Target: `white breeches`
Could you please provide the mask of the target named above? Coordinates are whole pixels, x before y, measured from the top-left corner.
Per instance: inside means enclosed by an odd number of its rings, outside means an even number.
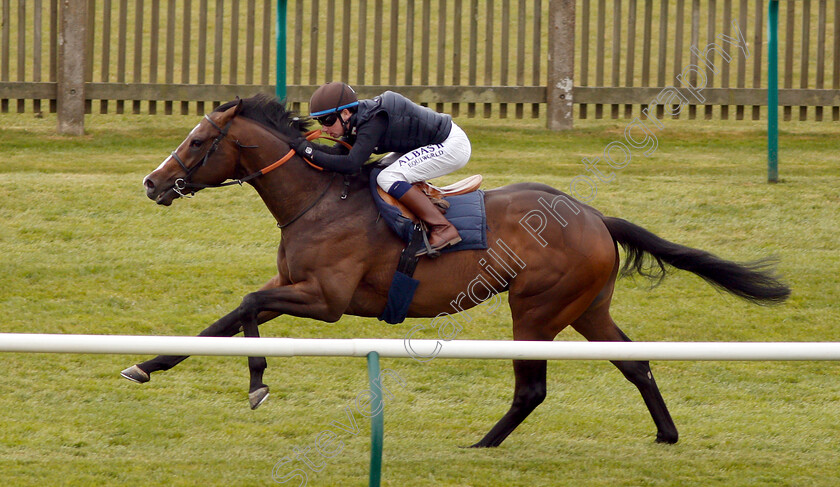
[[[405,154],[391,153],[382,158],[378,164],[387,165],[377,177],[377,183],[386,193],[395,182],[402,181],[412,184],[418,182],[425,181],[448,174],[464,167],[467,163],[471,154],[471,144],[464,131],[453,122],[449,136],[440,144],[435,144],[422,147]]]

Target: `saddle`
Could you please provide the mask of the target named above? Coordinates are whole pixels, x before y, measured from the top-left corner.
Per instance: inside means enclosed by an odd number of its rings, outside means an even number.
[[[420,283],[412,277],[419,259],[416,254],[427,242],[425,232],[417,217],[398,201],[380,188],[375,180],[382,168],[372,168],[369,181],[371,193],[380,215],[395,234],[407,244],[401,255],[387,298],[386,306],[379,319],[392,324],[401,323],[406,317],[415,292]],[[484,203],[484,192],[478,189],[483,179],[481,175],[475,175],[453,184],[441,188],[427,183],[415,183],[444,214],[451,208],[447,217],[458,230],[463,240],[456,245],[445,248],[440,252],[487,249],[487,234],[486,213]]]
[[[475,191],[479,189],[483,180],[483,176],[479,175],[473,175],[457,182],[443,187],[438,187],[427,182],[420,182],[412,184],[424,192],[431,201],[441,212],[445,214],[451,204],[442,198],[447,197],[467,194]],[[377,193],[386,203],[399,209],[402,215],[415,223],[419,223],[419,219],[406,207],[396,199],[377,186]]]

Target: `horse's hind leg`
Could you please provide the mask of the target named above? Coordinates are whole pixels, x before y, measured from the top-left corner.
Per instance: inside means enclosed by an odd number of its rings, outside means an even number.
[[[515,375],[515,386],[513,402],[509,410],[485,436],[482,440],[470,447],[476,448],[481,447],[495,447],[500,445],[507,437],[546,397],[546,360],[514,360],[513,364]]]
[[[544,293],[536,294],[519,291],[512,288],[509,295],[509,300],[513,321],[513,338],[517,341],[551,341],[566,326],[582,313],[597,295],[600,287],[593,286],[586,292],[582,293],[561,281],[556,287],[548,288]],[[495,447],[502,443],[505,439],[546,397],[546,361],[538,360],[514,360],[515,384],[513,402],[509,410],[482,440],[471,446],[476,447]],[[567,275],[566,279],[573,282],[578,278],[574,275]],[[564,294],[558,295],[558,290],[569,290]]]
[[[678,433],[675,425],[665,404],[664,400],[654,379],[648,361],[613,361],[612,363],[621,371],[626,378],[638,388],[657,428],[656,442],[673,444],[678,441]],[[619,330],[625,341],[631,341],[624,333]]]
[[[627,379],[638,388],[657,428],[656,442],[675,444],[678,440],[678,432],[654,379],[648,361],[611,361]],[[631,341],[617,326],[612,319],[608,311],[609,299],[605,302],[588,310],[572,324],[573,328],[590,341]]]

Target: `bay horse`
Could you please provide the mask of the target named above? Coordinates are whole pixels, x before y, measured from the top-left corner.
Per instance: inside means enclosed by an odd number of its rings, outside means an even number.
[[[284,314],[335,323],[343,314],[374,318],[382,312],[403,243],[379,218],[369,188],[369,170],[343,184],[335,183],[336,174],[316,169],[290,150],[288,141],[303,134],[309,121],[298,118],[272,97],[259,95],[223,104],[204,118],[170,156],[143,180],[147,196],[162,206],[204,188],[246,182],[253,186],[283,231],[277,257],[277,274],[258,290],[246,295],[239,306],[201,332],[199,336],[233,336],[242,330],[247,337],[259,337],[258,325]],[[639,273],[660,280],[673,267],[695,273],[718,288],[758,304],[782,303],[791,292],[774,274],[767,259],[741,265],[702,251],[666,241],[641,227],[619,218],[609,217],[545,184],[519,183],[485,191],[489,249],[458,251],[420,260],[414,276],[420,283],[408,312],[409,317],[430,317],[469,309],[495,293],[508,292],[514,340],[550,341],[569,325],[589,341],[630,341],[609,315],[617,275]],[[511,408],[474,447],[497,447],[546,398],[546,360],[513,360],[515,383]],[[676,443],[679,435],[646,361],[613,361],[622,374],[638,388],[656,426],[656,442]],[[124,370],[122,375],[137,382],[147,382],[152,372],[170,369],[187,356],[159,356]],[[268,388],[263,382],[266,358],[249,357],[251,408],[256,408],[267,398]],[[478,276],[494,287],[487,297],[467,297],[464,292]],[[620,269],[619,243],[625,249],[626,260]]]

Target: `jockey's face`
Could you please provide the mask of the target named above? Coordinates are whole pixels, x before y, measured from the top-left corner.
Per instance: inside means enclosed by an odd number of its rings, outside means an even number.
[[[345,135],[345,131],[342,123],[342,119],[345,123],[349,119],[352,114],[348,109],[343,109],[339,115],[340,119],[336,118],[335,122],[329,126],[322,126],[322,130],[331,136],[337,138],[339,138]]]

